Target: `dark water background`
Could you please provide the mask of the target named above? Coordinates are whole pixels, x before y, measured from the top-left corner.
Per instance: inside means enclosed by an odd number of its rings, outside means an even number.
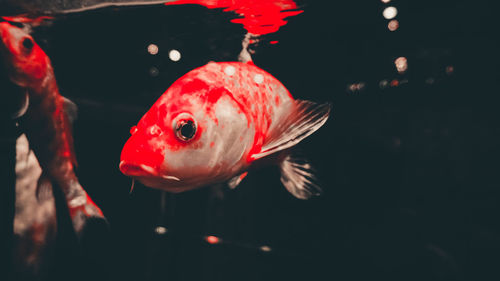
[[[393,1],[399,12],[400,29],[391,33],[381,13],[385,5],[379,1],[320,1],[298,2],[305,12],[293,18],[277,33],[264,36],[253,57],[255,64],[277,77],[296,98],[333,103],[333,116],[324,127],[299,145],[299,149],[315,164],[325,192],[323,196],[309,201],[296,200],[280,184],[278,169],[265,169],[249,175],[235,191],[228,191],[219,200],[209,188],[166,197],[165,209],[161,208],[161,192],[138,185],[129,196],[131,181],[118,171],[119,154],[129,135],[129,130],[173,81],[190,70],[211,61],[237,60],[245,30],[239,25],[230,23],[233,14],[197,6],[161,6],[87,12],[56,20],[53,26],[35,29],[35,38],[51,57],[62,94],[75,100],[79,108],[79,117],[74,126],[79,180],[107,217],[111,226],[111,239],[88,250],[103,267],[81,269],[105,280],[500,280],[500,182],[498,178],[500,129],[498,106],[499,85],[498,20],[493,1]],[[393,61],[400,56],[408,57],[409,70],[403,75],[397,74]],[[210,245],[200,238],[206,235],[215,235],[230,243]],[[380,89],[379,82],[408,79],[408,83]],[[169,49],[178,49],[183,57],[177,63],[168,59]],[[159,55],[152,56],[145,51],[150,42],[159,45]],[[365,82],[362,91],[348,91],[348,84]],[[160,224],[169,230],[166,235],[156,235],[154,230]],[[257,248],[267,244],[272,252],[262,252]],[[159,71],[158,77],[150,74],[152,66]],[[453,66],[453,73],[446,74],[446,66]],[[267,44],[278,39],[278,44]]]

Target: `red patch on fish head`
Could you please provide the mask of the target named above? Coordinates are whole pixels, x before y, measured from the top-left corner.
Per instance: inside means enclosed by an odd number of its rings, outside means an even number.
[[[142,118],[136,126],[132,127],[130,131],[132,135],[125,145],[122,151],[120,169],[125,175],[139,177],[159,178],[172,175],[169,164],[169,157],[187,147],[196,145],[202,134],[203,129],[194,117],[194,112],[192,100],[186,97],[183,98],[176,94],[177,88],[173,87],[165,92],[160,98]]]
[[[11,79],[20,86],[35,87],[41,83],[48,73],[48,69],[50,65],[50,61],[46,54],[36,43],[30,35],[20,28],[12,25],[7,22],[0,22],[0,36],[2,43],[0,46],[0,50],[5,58],[7,65],[10,71]]]
[[[174,93],[169,95],[169,99],[164,102],[168,104],[167,109],[172,116],[182,112],[201,112],[217,124],[218,122],[215,112],[215,106],[218,101],[224,94],[231,95],[226,88],[218,86],[219,82],[223,81],[223,78],[221,74],[215,73],[205,68],[201,68],[194,71],[189,75],[178,80],[171,87]],[[210,84],[200,77],[201,76],[216,83]]]
[[[204,112],[203,104],[200,100],[198,93],[204,89],[205,84],[200,84],[197,80],[186,83],[180,78],[165,92],[155,104],[148,114],[156,108],[157,112],[156,114],[157,118],[154,122],[160,127],[163,132],[162,137],[170,151],[176,151],[191,145],[200,139],[203,128],[203,120],[199,120],[194,116]],[[192,130],[192,136],[190,133]]]
[[[160,137],[162,133],[161,129],[153,122],[154,118],[154,114],[149,115],[149,111],[141,120],[138,125],[133,127],[130,131],[132,135],[126,143],[122,151],[120,160],[120,169],[123,174],[130,176],[155,176],[159,174],[164,157],[164,149],[165,145]]]

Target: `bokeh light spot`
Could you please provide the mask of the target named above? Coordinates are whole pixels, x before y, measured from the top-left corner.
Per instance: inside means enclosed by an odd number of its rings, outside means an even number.
[[[395,65],[398,72],[399,73],[401,74],[406,72],[408,68],[408,66],[407,59],[404,57],[398,57],[394,62]]]
[[[383,14],[384,18],[390,20],[388,19],[392,19],[397,16],[398,12],[398,11],[395,7],[391,6],[384,9]]]
[[[399,27],[399,21],[395,19],[391,20],[388,24],[388,28],[390,31],[394,31],[398,29]]]
[[[166,230],[168,229],[162,226],[159,226],[155,228],[155,233],[159,235],[163,235],[167,233],[168,230]]]
[[[452,66],[447,66],[445,70],[447,75],[452,75],[454,71],[454,67]]]
[[[181,54],[178,50],[172,49],[169,53],[169,57],[172,61],[176,62],[180,60],[181,58]]]
[[[214,236],[208,236],[204,239],[210,244],[216,244],[220,242],[220,239],[218,237]]]
[[[149,46],[148,44],[147,50],[149,54],[154,55],[158,54],[159,50],[158,46],[154,44],[150,44]]]
[[[153,66],[153,68],[152,66],[149,70],[149,74],[153,77],[157,77],[159,75],[159,71],[158,68],[157,68]]]
[[[260,249],[261,251],[266,252],[270,252],[271,250],[272,249],[268,246],[264,245],[265,246],[261,246]]]
[[[360,92],[361,91],[365,88],[366,84],[364,82],[361,82],[357,83],[350,84],[347,86],[347,90],[354,93],[356,92]]]

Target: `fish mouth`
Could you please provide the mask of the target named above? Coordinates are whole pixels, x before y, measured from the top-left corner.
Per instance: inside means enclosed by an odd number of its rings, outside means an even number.
[[[147,178],[161,178],[166,180],[179,181],[180,181],[180,179],[174,176],[164,175],[159,174],[157,170],[153,167],[142,164],[134,164],[123,161],[121,161],[119,165],[119,168],[122,173],[128,176],[140,178],[146,177]]]

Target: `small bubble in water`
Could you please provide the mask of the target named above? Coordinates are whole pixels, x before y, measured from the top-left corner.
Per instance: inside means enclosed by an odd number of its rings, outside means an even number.
[[[159,75],[159,71],[158,68],[157,68],[153,66],[153,68],[152,66],[149,70],[149,74],[153,77],[157,77]]]

